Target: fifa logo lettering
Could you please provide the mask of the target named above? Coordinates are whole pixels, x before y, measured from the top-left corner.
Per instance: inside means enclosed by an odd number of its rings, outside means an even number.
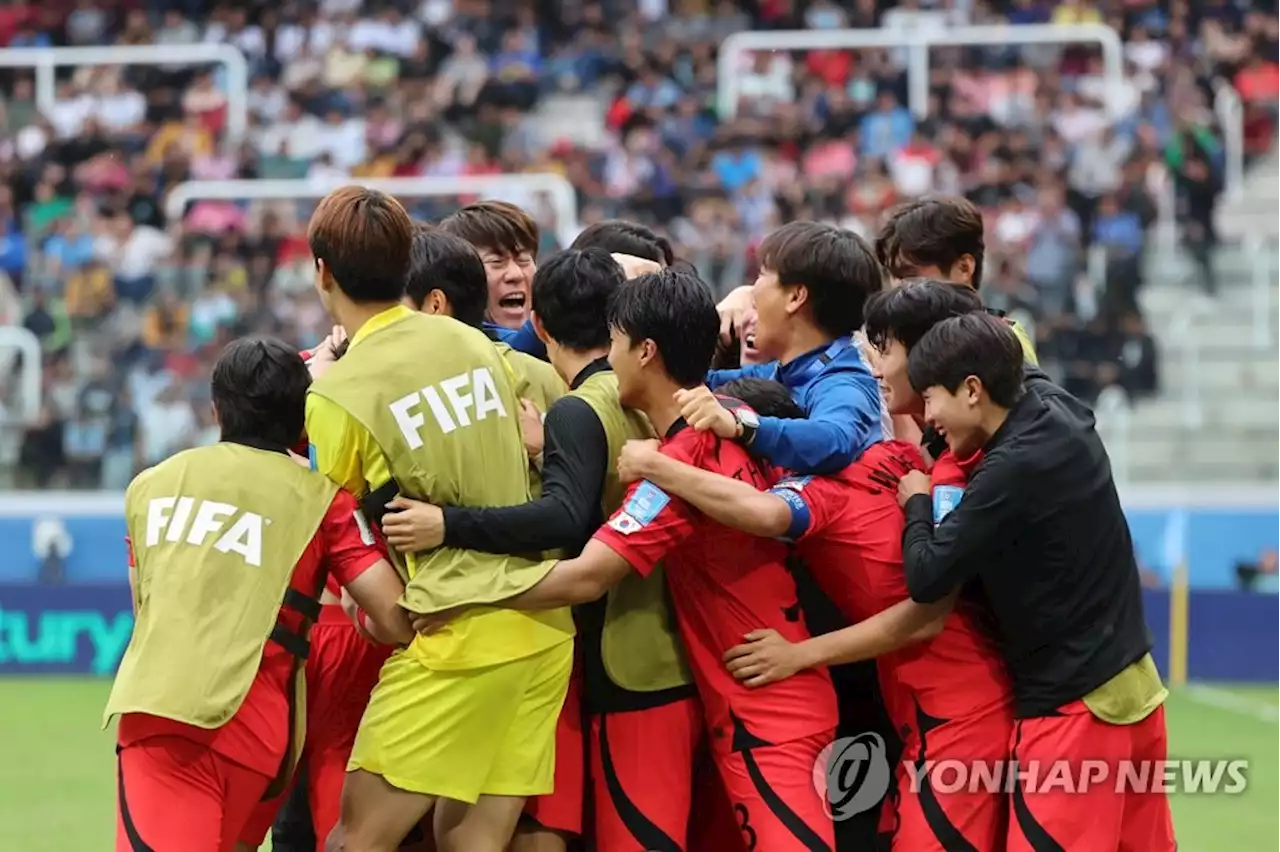
[[[163,540],[170,543],[185,543],[201,547],[212,534],[219,536],[212,546],[219,552],[239,554],[249,566],[261,567],[263,528],[272,522],[256,513],[244,511],[230,504],[187,497],[164,497],[150,500],[147,509],[146,547],[155,547]]]
[[[446,434],[484,419],[493,412],[500,417],[509,416],[498,393],[492,372],[487,368],[480,368],[471,372],[457,375],[396,400],[388,406],[410,449],[417,449],[424,446],[420,431],[426,424],[426,415],[422,407],[424,402],[442,432]]]

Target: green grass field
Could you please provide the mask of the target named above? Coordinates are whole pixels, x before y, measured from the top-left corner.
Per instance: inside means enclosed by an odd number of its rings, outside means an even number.
[[[87,680],[0,679],[0,726],[3,755],[0,772],[0,849],[4,852],[110,852],[113,839],[114,756],[111,733],[99,730],[101,710],[110,684],[105,681]],[[1251,762],[1248,790],[1238,795],[1176,796],[1172,802],[1181,852],[1258,852],[1276,848],[1280,840],[1278,753],[1277,688],[1189,688],[1174,694],[1168,706],[1172,758],[1248,758]]]

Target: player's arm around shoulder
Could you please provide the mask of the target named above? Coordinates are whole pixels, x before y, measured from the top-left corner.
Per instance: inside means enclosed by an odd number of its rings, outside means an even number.
[[[762,418],[751,451],[779,466],[803,474],[833,474],[852,463],[872,444],[881,439],[881,407],[878,385],[854,351],[855,360],[831,365],[804,390],[802,405],[808,416],[804,419]]]
[[[669,553],[692,535],[696,527],[696,510],[681,499],[673,497],[652,483],[642,481],[630,484],[621,506],[595,534],[576,558],[559,563],[556,568],[565,574],[559,581],[570,585],[578,602],[595,600],[618,583],[632,570],[647,578]],[[715,440],[711,435],[705,435],[706,440]]]
[[[592,538],[578,556],[572,559],[558,561],[535,587],[503,604],[510,608],[523,610],[546,609],[583,604],[599,599],[622,580],[632,569],[630,563],[621,555],[597,538]]]
[[[657,441],[628,441],[618,461],[619,475],[623,482],[645,480],[682,499],[716,521],[749,534],[765,537],[780,537],[788,530],[792,515],[785,496],[759,491],[749,483],[699,468],[661,451]]]
[[[635,506],[633,489],[624,505],[596,534],[576,558],[543,562],[545,573],[536,585],[522,593],[497,603],[498,607],[524,611],[554,609],[586,603],[599,599],[633,570],[646,577],[671,547],[682,539],[682,532],[691,527],[684,513],[667,508],[670,498],[653,502],[647,514]],[[425,618],[416,619],[413,626],[420,631],[429,631],[454,618],[461,609]],[[639,517],[626,511],[629,505]]]

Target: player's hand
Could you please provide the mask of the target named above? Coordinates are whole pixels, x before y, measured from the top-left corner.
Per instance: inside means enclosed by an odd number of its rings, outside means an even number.
[[[443,512],[439,506],[398,496],[386,505],[388,512],[383,518],[382,527],[387,543],[401,553],[408,553],[433,549],[443,544],[445,530]]]
[[[733,439],[739,436],[739,426],[732,413],[724,407],[711,391],[703,385],[693,389],[675,391],[674,400],[681,408],[681,415],[689,425],[697,431],[703,432],[710,431],[722,438]]]
[[[520,399],[520,422],[525,448],[530,459],[536,459],[542,455],[545,440],[542,414],[534,403],[526,399]]]
[[[464,605],[429,614],[413,614],[412,627],[416,634],[430,635],[439,631],[453,621],[469,607]]]
[[[754,306],[751,286],[743,285],[734,289],[716,306],[720,319],[720,339],[727,346],[734,339],[741,340],[745,338],[746,325]]]
[[[659,441],[652,439],[648,440],[629,440],[625,443],[617,460],[617,473],[622,484],[629,484],[639,480],[648,478],[651,474],[651,461],[655,455],[659,455]]]
[[[310,469],[311,465],[310,460],[290,450],[288,452],[289,458],[295,463],[305,468]]]
[[[909,458],[900,453],[895,453],[885,456],[868,474],[868,478],[872,484],[890,492],[896,492],[901,481],[907,473],[918,469],[919,459]],[[873,489],[873,493],[881,493]]]
[[[622,267],[625,278],[629,280],[644,274],[660,271],[662,267],[658,262],[622,253],[614,253],[610,256]]]
[[[752,689],[790,677],[803,667],[796,645],[788,641],[773,629],[762,629],[746,634],[744,643],[725,652],[724,660],[729,671],[735,678]]]
[[[898,481],[897,492],[899,506],[904,507],[906,503],[911,497],[922,494],[927,495],[931,492],[931,482],[928,474],[918,470],[911,470]]]
[[[334,325],[330,333],[313,351],[312,357],[307,363],[308,370],[313,380],[317,379],[335,363],[338,358],[338,351],[347,340],[345,329],[340,325]]]

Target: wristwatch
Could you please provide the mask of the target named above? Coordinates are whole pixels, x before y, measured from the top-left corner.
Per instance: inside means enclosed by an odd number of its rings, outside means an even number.
[[[741,407],[731,411],[740,431],[737,441],[747,447],[751,446],[757,434],[759,426],[759,420],[757,415],[751,408]]]

